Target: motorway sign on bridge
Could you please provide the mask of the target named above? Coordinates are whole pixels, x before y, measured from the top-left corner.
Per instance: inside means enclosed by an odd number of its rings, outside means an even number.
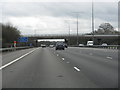
[[[19,37],[18,40],[18,42],[28,42],[28,37]]]

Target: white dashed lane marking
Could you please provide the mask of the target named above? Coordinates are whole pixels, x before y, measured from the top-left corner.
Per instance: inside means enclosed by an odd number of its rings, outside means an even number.
[[[71,62],[67,62],[65,63],[69,63]]]
[[[79,72],[81,70],[79,68],[75,67],[74,68],[75,70]]]
[[[109,57],[105,57],[108,59],[112,59],[112,57],[108,56]]]
[[[66,58],[62,58],[63,62],[65,59]]]
[[[88,54],[92,56],[94,54],[92,53]]]

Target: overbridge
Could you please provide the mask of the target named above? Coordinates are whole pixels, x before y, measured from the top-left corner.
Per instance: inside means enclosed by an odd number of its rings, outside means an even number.
[[[106,43],[111,44],[109,45],[113,44],[112,45],[118,44],[118,40],[119,42],[118,38],[120,35],[79,35],[78,38],[79,43],[87,44],[85,43],[89,40],[92,40],[94,36],[94,40],[95,44],[100,44],[105,42]],[[29,38],[29,42],[27,43],[31,42],[32,43],[38,40],[43,39],[64,39],[68,41],[67,43],[70,45],[75,45],[77,41],[77,35],[35,35],[31,36],[24,36]]]

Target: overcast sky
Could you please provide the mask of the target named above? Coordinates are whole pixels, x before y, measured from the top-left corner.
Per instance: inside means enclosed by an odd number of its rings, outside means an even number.
[[[0,3],[0,8],[2,8],[2,12],[0,9],[0,17],[2,17],[2,19],[0,19],[0,22],[4,23],[8,23],[8,22],[15,26],[21,31],[23,35],[31,35],[38,34],[36,35],[43,34],[68,34],[69,32],[68,24],[69,25],[70,23],[71,34],[76,34],[76,14],[73,12],[79,12],[79,34],[88,33],[92,31],[91,26],[91,2],[72,2],[74,1],[70,2],[57,2],[59,0],[56,0],[56,2],[52,1],[54,2],[49,2],[46,0],[46,2],[38,2],[38,0],[33,1],[31,0],[28,2],[23,2],[25,1],[19,2],[15,1],[17,0],[10,1],[12,0],[5,0]],[[112,2],[112,1],[113,0],[109,0],[110,2],[94,2],[94,7],[95,25],[95,29],[99,29],[98,28],[101,23],[109,23],[116,29],[118,29],[118,4],[117,0],[114,1],[116,2]]]

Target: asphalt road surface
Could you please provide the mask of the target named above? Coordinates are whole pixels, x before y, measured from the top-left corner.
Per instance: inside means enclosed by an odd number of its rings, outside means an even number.
[[[118,86],[118,51],[116,50],[102,49],[75,47],[70,47],[64,50],[57,50],[57,51],[53,48],[43,48],[39,47],[41,48],[35,48],[17,51],[7,53],[3,53],[2,57],[3,63],[2,67],[0,67],[2,71],[2,87],[5,88],[117,88]]]

